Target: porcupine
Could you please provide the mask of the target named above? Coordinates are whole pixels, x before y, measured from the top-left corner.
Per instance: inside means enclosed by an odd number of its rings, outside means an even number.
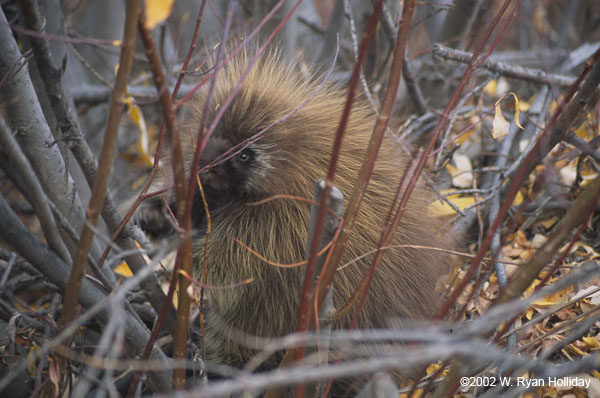
[[[256,352],[248,338],[243,342],[231,336],[232,329],[260,339],[285,335],[296,331],[297,315],[305,267],[281,268],[271,263],[292,264],[304,260],[310,206],[305,202],[288,198],[268,199],[280,194],[310,198],[317,180],[326,175],[334,138],[347,95],[346,91],[303,75],[294,68],[283,63],[275,52],[261,57],[251,70],[221,118],[202,155],[199,174],[213,225],[206,249],[208,285],[237,287],[206,291],[207,360],[242,368]],[[432,318],[440,304],[440,294],[436,293],[436,283],[448,269],[450,255],[421,247],[449,247],[451,241],[442,235],[439,221],[428,214],[427,205],[435,199],[430,190],[418,182],[390,244],[402,246],[387,250],[378,268],[358,320],[357,328],[375,328],[388,326],[391,318],[404,318],[422,320]],[[342,306],[354,292],[370,266],[373,255],[365,255],[377,248],[385,221],[407,162],[407,157],[393,137],[385,137],[357,219],[340,264],[361,258],[337,272],[333,288],[335,307]],[[354,187],[375,121],[375,115],[364,102],[356,100],[347,125],[335,176],[335,184],[343,194],[346,205]],[[165,197],[156,196],[143,202],[136,215],[137,223],[154,239],[174,232],[165,203],[175,210],[175,195],[171,186]],[[230,61],[217,75],[205,122],[209,125],[247,69],[249,56],[244,53]],[[191,114],[183,125],[181,138],[189,171],[208,94],[208,87],[188,105]],[[196,231],[194,247],[194,276],[200,281],[203,268],[206,222],[205,210],[198,192],[193,203],[192,224]],[[167,170],[162,179],[154,183],[156,191],[173,182]],[[282,355],[272,355],[264,364],[265,368],[277,367]],[[336,329],[348,326],[351,313],[335,322]],[[234,238],[250,247],[254,253],[236,242]],[[251,277],[251,283],[239,285]],[[257,254],[273,263],[264,262]]]

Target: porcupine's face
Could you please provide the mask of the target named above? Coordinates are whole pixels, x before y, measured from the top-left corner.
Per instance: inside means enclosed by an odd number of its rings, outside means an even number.
[[[314,87],[304,91],[285,73],[264,67],[248,78],[229,106],[225,110],[208,142],[201,158],[198,176],[201,180],[211,217],[227,216],[234,207],[243,206],[279,194],[310,196],[314,182],[321,174],[319,161],[327,158],[320,152],[330,147],[329,143],[315,143],[313,138],[320,135],[314,132],[325,132],[322,123],[306,116],[308,107],[294,111],[313,93]],[[229,77],[224,73],[216,87],[206,114],[205,130],[212,123],[239,79],[238,74],[234,73]],[[205,107],[204,98],[200,95],[199,100],[191,104],[192,117],[187,124],[188,137],[182,137],[189,167],[193,156],[195,137],[199,130]],[[205,222],[205,211],[198,190],[194,200],[192,215],[193,228],[201,228]],[[151,236],[153,231],[148,231],[148,226],[161,233],[167,228],[164,223],[150,221],[161,218],[150,213],[138,218],[139,223]],[[171,191],[167,196],[168,204],[171,209],[175,208],[175,194]],[[162,215],[166,214],[164,203],[154,207],[162,210]]]
[[[251,144],[245,145],[220,135],[216,135],[210,139],[204,151],[201,161],[199,176],[210,208],[216,208],[228,205],[235,202],[245,202],[257,199],[260,195],[260,178],[266,174],[264,160],[257,146]]]
[[[246,205],[251,202],[259,200],[267,196],[264,192],[266,182],[275,177],[269,175],[271,168],[269,161],[269,155],[265,153],[266,143],[243,143],[247,138],[256,133],[252,129],[243,134],[233,129],[232,125],[223,122],[217,129],[206,145],[200,161],[198,176],[201,182],[207,204],[213,217],[219,214],[226,214],[232,206]],[[171,188],[166,195],[154,197],[143,202],[136,214],[135,221],[147,235],[154,239],[168,236],[174,233],[176,224],[172,217],[176,212],[175,191]],[[192,211],[192,224],[194,228],[201,228],[205,222],[205,211],[199,191],[196,190]],[[184,148],[189,167],[193,158],[194,144]]]

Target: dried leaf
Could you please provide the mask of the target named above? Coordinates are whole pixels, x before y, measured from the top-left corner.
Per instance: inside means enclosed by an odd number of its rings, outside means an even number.
[[[514,113],[515,111],[514,120],[516,125],[522,130],[524,130],[524,128],[520,123],[520,119],[519,121],[520,115],[520,111],[522,107],[521,107],[519,100],[516,94],[512,92],[508,94],[513,96],[514,102]],[[526,110],[527,107],[523,107]]]
[[[568,186],[572,186],[574,183],[576,179],[577,175],[576,166],[573,162],[563,167],[559,170],[560,181],[564,184]]]
[[[526,316],[527,320],[531,320],[536,311],[533,309],[527,309],[525,313],[525,318]]]
[[[439,363],[435,363],[428,366],[426,370],[427,375],[433,374],[434,373],[438,371],[441,367],[441,363],[437,362]]]
[[[503,77],[498,78],[498,83],[496,89],[496,95],[499,96],[504,96],[508,91],[510,87],[507,80]]]
[[[581,289],[577,292],[571,297],[571,300],[576,301],[577,301],[583,298],[590,298],[599,297],[600,295],[600,291],[595,291],[598,290],[598,286],[593,285],[585,288]]]
[[[535,234],[531,242],[532,246],[539,249],[540,248],[547,242],[548,238],[545,236],[541,234]]]
[[[497,97],[497,89],[498,83],[496,79],[490,81],[484,86],[483,91],[487,94],[492,97]]]
[[[495,107],[495,114],[493,119],[492,128],[492,135],[494,139],[501,140],[505,136],[509,134],[509,124],[505,118],[501,110],[500,101],[497,101]]]
[[[572,290],[572,286],[565,289],[554,293],[550,295],[546,296],[540,300],[534,302],[534,305],[538,307],[545,307],[552,306],[556,304],[563,304],[568,302],[568,293]]]
[[[428,207],[428,213],[436,217],[453,216],[457,214],[455,211],[447,202],[436,201],[431,203]],[[453,204],[461,210],[475,203],[475,198],[471,196],[467,197],[462,197],[451,199],[450,200]]]
[[[584,336],[583,338],[582,336],[582,341],[587,345],[589,349],[600,349],[600,341],[598,340],[598,336],[588,337]]]
[[[512,206],[516,206],[522,203],[523,201],[523,193],[522,195],[521,191],[517,191],[517,193],[513,201]]]
[[[146,18],[146,22],[148,29],[153,29],[157,25],[169,17],[172,7],[174,0],[146,0],[145,3]]]
[[[510,124],[506,120],[502,112],[501,107],[501,102],[507,96],[504,96],[497,101],[495,105],[495,113],[492,125],[492,134],[494,138],[500,140],[509,133],[509,128]],[[511,92],[507,94],[512,96],[514,100],[514,119],[515,123],[520,129],[524,129],[519,120],[520,110],[520,106],[518,98],[515,93]]]
[[[516,233],[516,237],[515,242],[519,245],[525,247],[529,246],[529,242],[523,230],[519,229]]]
[[[452,185],[458,188],[471,188],[473,183],[473,178],[472,165],[470,160],[468,156],[459,153],[455,153],[453,157],[453,162],[455,167],[448,168],[450,172],[452,179]]]
[[[131,102],[129,109],[129,114],[132,120],[136,125],[140,133],[138,141],[139,152],[140,156],[145,164],[152,167],[154,161],[148,153],[149,143],[149,139],[148,130],[146,126],[145,119],[141,110],[135,103]]]
[[[115,266],[114,272],[122,276],[129,277],[133,276],[133,273],[132,272],[126,263],[127,262],[121,262],[116,268]]]
[[[574,131],[576,135],[585,140],[587,140],[589,139],[588,135],[589,131],[589,125],[587,122],[579,125]]]
[[[559,216],[555,216],[543,221],[541,224],[545,229],[549,229],[555,225],[559,220]]]
[[[60,391],[60,373],[58,368],[58,364],[55,362],[53,362],[49,364],[48,371],[50,380],[52,383],[54,387],[54,396],[58,396],[58,392]]]

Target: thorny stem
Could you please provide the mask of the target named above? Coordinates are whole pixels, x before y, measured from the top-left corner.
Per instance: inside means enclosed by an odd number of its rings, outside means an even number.
[[[176,212],[179,225],[185,225],[185,205],[187,197],[187,189],[183,155],[173,103],[167,87],[166,81],[159,57],[150,32],[146,25],[146,19],[144,13],[140,12],[138,27],[150,64],[157,89],[170,138],[171,160],[175,183],[175,191],[177,203]],[[180,268],[184,273],[191,274],[192,270],[192,246],[191,237],[186,232],[187,237],[178,250],[172,277],[171,286],[177,278],[179,285],[178,307],[177,308],[174,341],[174,358],[186,358],[187,340],[191,299],[187,292],[190,281],[183,275],[179,275]],[[173,373],[173,389],[185,389],[185,368],[174,368]]]
[[[388,86],[381,111],[370,143],[375,142],[373,146],[372,152],[369,152],[368,164],[369,166],[365,171],[366,180],[370,179],[378,151],[381,145],[394,104],[405,60],[405,52],[408,40],[408,34],[415,7],[415,1],[407,1],[404,5],[400,28],[397,34],[396,42]],[[384,253],[382,248],[388,245],[397,223],[389,228],[386,239],[384,238],[380,243],[374,260],[365,279],[363,281],[363,286],[362,295],[351,324],[351,329],[355,326],[369,290],[370,284],[373,278],[378,265]],[[366,185],[361,194],[360,201],[366,190]],[[399,193],[401,188],[403,184],[399,183]],[[391,212],[394,205],[392,205]]]
[[[324,223],[332,188],[342,141],[351,111],[359,78],[362,63],[378,22],[382,7],[383,1],[379,0],[374,10],[362,40],[357,60],[349,86],[348,95],[337,130],[326,180],[326,185],[322,194],[322,198],[317,217],[316,226],[311,244],[304,280],[304,284],[298,314],[298,320],[297,331],[300,333],[308,330],[312,318],[311,309],[313,308],[310,304],[314,294],[311,287],[314,276],[314,269],[318,251],[322,236]],[[295,351],[295,359],[298,361],[302,359],[304,354],[304,347],[300,346]],[[304,394],[303,385],[299,385],[297,391],[297,397],[302,398]],[[335,270],[330,261],[326,268]],[[319,290],[324,287],[325,283],[319,283]],[[325,298],[326,290],[320,301]]]

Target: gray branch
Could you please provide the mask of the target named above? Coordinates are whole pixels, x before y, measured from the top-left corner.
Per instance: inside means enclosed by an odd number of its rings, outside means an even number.
[[[40,242],[22,223],[8,205],[5,199],[0,195],[0,217],[3,221],[3,228],[0,228],[0,236],[20,254],[38,269],[52,282],[64,290],[68,279],[70,267],[55,254]],[[81,288],[80,300],[84,307],[89,309],[96,306],[101,322],[108,323],[111,317],[110,306],[97,305],[106,302],[107,297],[97,286],[84,278]],[[125,325],[125,342],[137,355],[141,355],[150,336],[149,330],[137,319],[129,313],[125,313],[124,319]],[[147,372],[153,384],[158,391],[167,392],[171,389],[170,373],[166,371],[168,365],[162,372]],[[155,346],[150,357],[161,360],[168,364],[168,358]],[[0,382],[0,391],[4,388]]]
[[[0,102],[3,106],[3,111],[10,129],[16,133],[15,137],[29,160],[45,191],[49,198],[76,229],[80,230],[83,225],[84,211],[73,182],[69,175],[65,173],[65,163],[52,135],[41,108],[28,73],[27,68],[21,68],[12,78],[6,81],[0,92]],[[0,10],[0,68],[0,76],[5,76],[13,66],[23,61],[7,20],[4,13]],[[61,230],[62,236],[70,252],[74,252],[77,244]],[[97,245],[95,252],[100,253]]]
[[[502,62],[495,62],[488,59],[480,66],[491,71],[507,77],[530,81],[535,83],[546,84],[551,84],[565,87],[569,86],[575,82],[576,78],[569,76],[558,74],[549,73],[539,69],[530,68]],[[433,44],[433,55],[442,59],[464,63],[470,62],[473,54],[466,52],[450,48],[439,43]]]

